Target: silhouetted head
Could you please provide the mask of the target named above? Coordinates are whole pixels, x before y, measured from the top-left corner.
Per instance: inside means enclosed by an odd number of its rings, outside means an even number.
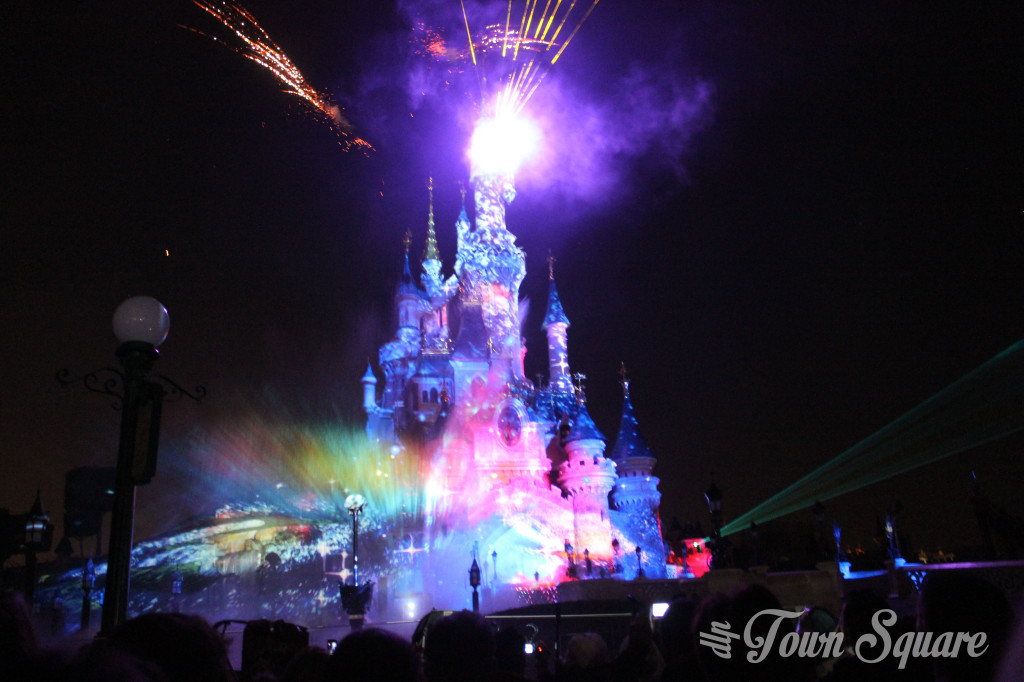
[[[569,640],[563,662],[566,669],[587,670],[600,670],[608,665],[611,659],[609,649],[606,642],[599,634],[592,632],[574,634]]]
[[[493,630],[483,617],[476,613],[464,610],[442,618],[433,625],[427,634],[424,655],[425,675],[430,682],[490,682],[495,669],[495,643]]]
[[[673,600],[659,622],[659,632],[662,645],[662,650],[666,661],[671,661],[684,656],[695,654],[694,647],[692,625],[697,605],[692,599],[680,597]]]
[[[846,646],[853,645],[862,635],[874,632],[871,622],[877,612],[890,608],[884,597],[872,590],[863,588],[850,591],[845,595],[840,620]]]
[[[20,594],[13,592],[1,592],[0,597],[0,660],[4,661],[4,667],[19,669],[39,652],[39,643],[31,620],[29,608]]]
[[[962,652],[955,657],[933,659],[937,680],[973,680],[990,679],[993,675],[1013,626],[1014,617],[1013,610],[1003,591],[983,578],[969,572],[949,570],[928,572],[921,590],[918,607],[918,627],[920,631],[938,633],[949,632],[986,633],[988,647],[984,654],[975,658]]]
[[[339,642],[328,664],[325,679],[331,682],[416,682],[419,675],[419,661],[412,643],[391,632],[375,628],[366,628],[351,633]]]
[[[525,650],[526,638],[517,630],[510,627],[499,629],[495,636],[496,658],[497,669],[511,672],[521,676],[525,671],[527,660]]]
[[[109,640],[110,646],[128,653],[144,661],[152,662],[163,671],[170,682],[228,682],[234,680],[234,673],[229,662],[224,641],[203,618],[193,615],[173,613],[149,613],[124,622],[113,631]]]
[[[280,678],[280,682],[323,682],[328,679],[327,674],[328,665],[332,657],[325,649],[318,647],[307,647],[296,652],[287,664]]]

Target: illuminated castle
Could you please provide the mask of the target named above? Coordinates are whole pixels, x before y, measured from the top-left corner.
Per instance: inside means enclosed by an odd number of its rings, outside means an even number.
[[[457,253],[452,276],[442,279],[431,203],[419,284],[409,259],[410,237],[406,237],[405,259],[395,299],[398,326],[393,339],[379,349],[379,365],[385,377],[378,400],[377,377],[369,366],[362,382],[368,435],[394,456],[417,456],[427,460],[424,543],[431,559],[426,572],[462,567],[468,552],[484,561],[492,557],[491,572],[497,585],[559,582],[568,578],[636,577],[641,566],[646,577],[663,577],[665,557],[660,531],[658,479],[651,474],[656,461],[639,432],[623,371],[624,402],[620,430],[612,451],[606,457],[606,440],[588,414],[581,383],[574,383],[568,357],[568,320],[558,296],[550,258],[547,308],[543,323],[548,345],[548,383],[538,386],[524,376],[525,347],[520,334],[519,287],[526,274],[525,257],[505,223],[505,207],[516,195],[509,175],[490,173],[473,177],[476,224],[472,227],[464,206],[456,223]]]

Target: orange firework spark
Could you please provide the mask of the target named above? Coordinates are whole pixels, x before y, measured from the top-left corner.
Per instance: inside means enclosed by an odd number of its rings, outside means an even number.
[[[308,84],[300,71],[260,25],[249,11],[239,5],[226,2],[210,3],[194,0],[196,5],[214,17],[235,34],[244,45],[238,47],[226,46],[266,69],[287,87],[285,92],[298,96],[323,117],[336,132],[345,150],[356,147],[366,151],[372,150],[371,145],[361,138],[354,136],[352,126],[342,115],[340,107],[328,96],[320,93]],[[223,44],[214,36],[210,36],[213,40]],[[200,30],[189,29],[204,35]]]

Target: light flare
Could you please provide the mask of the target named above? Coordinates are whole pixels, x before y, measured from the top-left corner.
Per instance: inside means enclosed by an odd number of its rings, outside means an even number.
[[[539,129],[532,121],[521,116],[506,115],[481,119],[474,131],[469,152],[469,156],[475,173],[479,174],[512,175],[524,161],[534,154],[540,146],[541,136]]]

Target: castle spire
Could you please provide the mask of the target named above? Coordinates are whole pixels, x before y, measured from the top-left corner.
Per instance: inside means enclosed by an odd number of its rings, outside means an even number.
[[[656,526],[661,526],[658,512],[661,496],[658,490],[659,479],[651,473],[657,461],[641,434],[630,398],[628,373],[623,362],[618,372],[620,376],[624,393],[622,413],[619,431],[609,456],[616,464],[619,478],[611,492],[611,500],[618,510],[631,510],[648,514]]]
[[[407,327],[415,330],[418,336],[422,313],[421,306],[421,301],[424,295],[418,286],[411,271],[409,259],[409,253],[412,237],[411,232],[407,231],[403,237],[404,253],[402,274],[400,279],[395,298],[399,321],[399,327]]]
[[[409,254],[412,238],[411,231],[407,231],[403,236],[404,256],[404,262],[402,275],[400,281],[400,291],[406,291],[415,290],[416,286],[412,274],[409,262]]]
[[[571,325],[568,319],[564,312],[556,287],[553,267],[556,260],[549,251],[547,260],[549,268],[549,291],[546,314],[542,324],[542,328],[548,329],[553,325],[563,324],[566,328]]]
[[[610,457],[620,463],[626,460],[646,460],[640,464],[647,468],[646,474],[650,475],[650,469],[656,461],[646,442],[641,434],[631,401],[629,390],[630,383],[625,365],[622,363],[618,372],[624,393],[622,413],[618,435]]]
[[[549,291],[546,314],[542,324],[547,334],[549,362],[549,385],[551,390],[561,393],[573,393],[575,389],[570,377],[568,358],[567,339],[567,329],[570,325],[559,298],[553,274],[554,257],[549,253],[548,260],[549,270]]]
[[[437,244],[435,229],[434,213],[433,206],[433,182],[432,177],[429,177],[427,185],[429,196],[427,244],[422,259],[423,261],[440,260]]]

